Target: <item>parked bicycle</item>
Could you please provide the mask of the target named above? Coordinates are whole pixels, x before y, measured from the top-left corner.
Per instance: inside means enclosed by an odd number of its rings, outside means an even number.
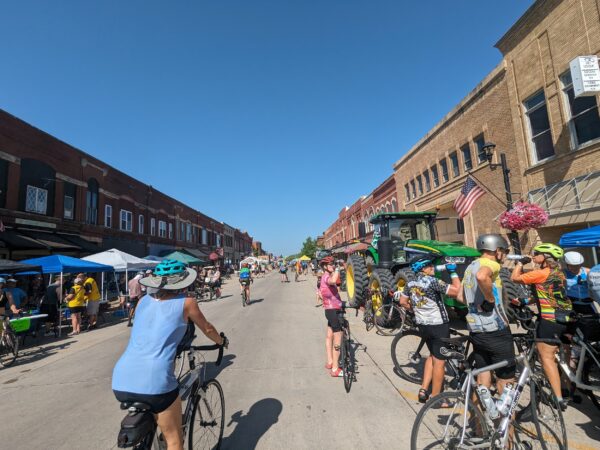
[[[19,341],[13,329],[7,316],[0,316],[0,366],[7,367],[14,363],[18,355],[19,347]]]
[[[349,323],[345,317],[346,309],[346,303],[342,302],[342,307],[338,312],[342,326],[342,336],[340,344],[340,366],[343,372],[344,386],[347,393],[349,393],[353,382],[355,380],[356,372],[356,365],[354,351],[352,347],[352,340],[350,330]]]
[[[206,362],[201,366],[197,364],[197,359],[202,356],[197,352],[215,350],[219,350],[216,366],[221,364],[224,346],[215,345],[201,346],[190,346],[187,352],[189,370],[180,381],[179,393],[183,402],[187,402],[183,416],[183,435],[187,442],[187,450],[210,449],[220,449],[224,427],[224,394],[220,384],[215,378],[205,381],[206,373]],[[157,424],[155,415],[150,412],[150,406],[141,402],[122,402],[121,409],[128,409],[128,414],[122,421],[117,444],[119,448],[132,448],[136,450],[166,450],[166,444],[161,434],[157,432]],[[227,341],[223,333],[222,337]]]

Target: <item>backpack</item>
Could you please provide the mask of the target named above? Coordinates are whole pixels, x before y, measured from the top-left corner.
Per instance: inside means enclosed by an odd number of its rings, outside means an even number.
[[[589,294],[592,299],[597,302],[600,302],[600,264],[592,267],[587,275],[587,281]]]
[[[239,278],[242,279],[249,279],[250,277],[250,272],[248,271],[242,271],[241,273],[240,271]]]

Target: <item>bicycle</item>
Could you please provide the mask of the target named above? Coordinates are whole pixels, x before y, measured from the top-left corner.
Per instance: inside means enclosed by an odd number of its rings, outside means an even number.
[[[404,331],[407,312],[398,302],[392,300],[391,302],[381,305],[374,313],[373,322],[379,334],[386,336],[396,336]]]
[[[342,306],[338,313],[342,327],[342,336],[340,344],[340,365],[343,372],[344,386],[347,393],[349,393],[353,382],[355,380],[356,364],[353,350],[351,345],[352,341],[350,331],[349,323],[345,317],[346,309],[346,303],[343,301]]]
[[[196,365],[196,353],[202,351],[219,350],[216,366],[220,366],[223,355],[223,349],[228,344],[225,335],[221,333],[226,343],[225,345],[190,346],[188,350],[188,360],[190,369],[181,380],[179,391],[182,402],[187,401],[183,416],[183,435],[187,442],[188,450],[206,449],[220,449],[224,427],[224,395],[220,383],[215,379],[204,381],[206,369],[206,363],[201,367]],[[129,410],[127,416],[122,420],[117,442],[118,448],[127,448],[131,447],[135,450],[166,450],[166,444],[161,434],[157,434],[157,424],[155,415],[150,412],[150,406],[141,402],[122,402],[120,408]]]
[[[19,341],[13,329],[7,316],[0,316],[0,366],[7,367],[13,364],[18,355],[19,345]]]
[[[531,369],[529,365],[527,355],[521,354],[513,360],[507,360],[475,370],[467,369],[465,379],[460,390],[452,392],[444,392],[430,399],[417,415],[411,434],[411,450],[419,450],[425,448],[479,448],[504,449],[509,445],[513,449],[551,448],[553,435],[542,431],[536,408],[536,384],[531,381]],[[522,367],[517,383],[512,387],[507,386],[501,399],[497,402],[492,398],[484,396],[476,386],[476,377],[481,373],[505,367],[514,361]],[[531,429],[526,421],[520,421],[513,417],[513,413],[518,416],[519,401],[526,385],[530,387],[530,398],[527,406],[530,410],[530,419],[535,429]],[[559,443],[558,448],[567,449],[565,441],[564,446]],[[450,404],[450,408],[441,408],[444,403]],[[437,435],[435,430],[441,430]]]
[[[240,280],[240,282],[243,288],[241,293],[242,297],[242,306],[244,307],[249,304],[249,289],[250,281],[248,280]]]

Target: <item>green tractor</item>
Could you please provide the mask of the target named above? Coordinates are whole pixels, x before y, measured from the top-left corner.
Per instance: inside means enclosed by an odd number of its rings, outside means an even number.
[[[367,249],[349,255],[346,266],[346,279],[349,305],[359,306],[365,303],[367,295],[371,299],[374,311],[389,298],[389,291],[402,289],[407,282],[415,278],[408,265],[411,257],[421,252],[436,255],[435,264],[456,263],[461,277],[469,263],[480,255],[476,249],[459,244],[435,241],[435,212],[398,212],[396,213],[381,213],[372,217],[369,222],[375,226],[373,242]],[[459,314],[466,313],[464,306],[453,299],[446,298],[446,306],[457,309]],[[360,223],[359,234],[362,239],[366,235],[364,225]],[[442,273],[441,278],[450,281],[447,273]]]

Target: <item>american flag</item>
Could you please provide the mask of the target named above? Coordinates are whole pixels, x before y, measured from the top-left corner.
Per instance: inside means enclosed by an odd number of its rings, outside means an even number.
[[[476,201],[486,193],[471,177],[468,177],[463,186],[458,197],[455,201],[453,206],[462,220],[472,209]]]

